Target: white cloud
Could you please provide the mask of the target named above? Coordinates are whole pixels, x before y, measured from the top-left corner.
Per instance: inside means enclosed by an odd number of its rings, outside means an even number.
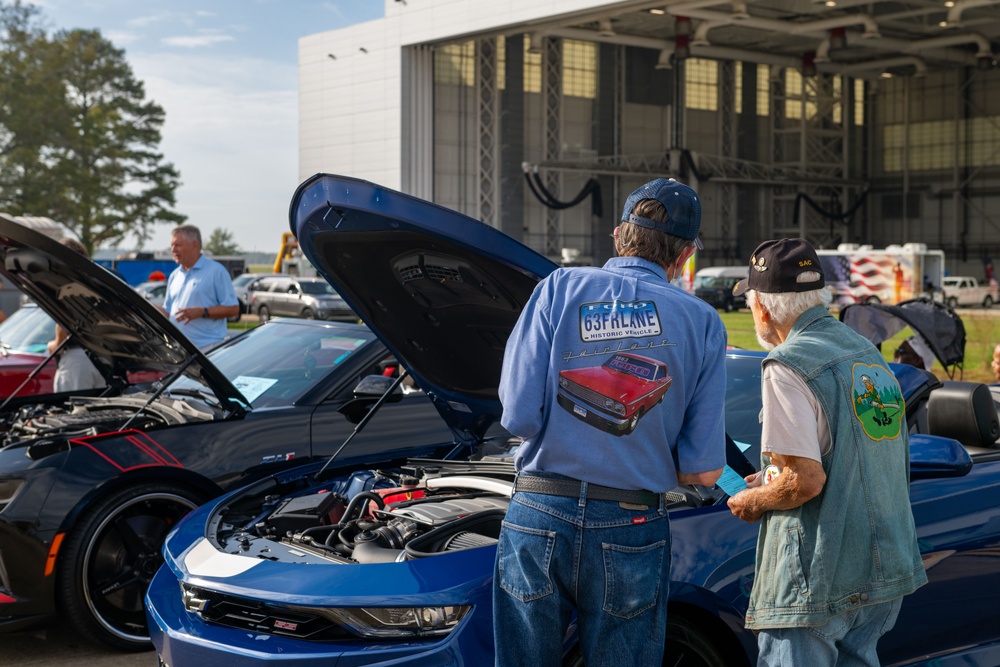
[[[234,37],[230,35],[218,34],[202,34],[204,35],[165,37],[160,40],[163,45],[174,46],[186,48],[198,48],[207,46],[211,46],[215,44],[234,41]]]
[[[132,58],[135,75],[145,82],[148,97],[165,108],[166,114],[161,150],[167,160],[180,170],[182,185],[177,191],[177,211],[184,214],[208,236],[217,226],[229,230],[244,250],[275,251],[283,231],[287,231],[287,208],[297,182],[297,66],[259,59],[160,54]],[[170,225],[159,227],[147,247],[154,250],[168,247]]]

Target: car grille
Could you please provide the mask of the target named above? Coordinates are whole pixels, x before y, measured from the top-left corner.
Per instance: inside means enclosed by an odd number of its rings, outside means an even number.
[[[567,380],[567,385],[563,387],[564,391],[577,397],[599,408],[604,408],[606,397],[597,392],[572,381]]]
[[[200,611],[195,612],[206,622],[253,632],[294,638],[309,641],[332,641],[354,639],[358,638],[335,622],[318,614],[293,609],[184,585],[185,592],[197,598],[204,603]]]

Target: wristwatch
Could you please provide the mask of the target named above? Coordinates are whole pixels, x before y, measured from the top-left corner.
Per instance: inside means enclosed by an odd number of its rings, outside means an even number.
[[[210,318],[210,315],[209,310],[206,306],[203,310],[203,317],[207,319],[208,318]]]

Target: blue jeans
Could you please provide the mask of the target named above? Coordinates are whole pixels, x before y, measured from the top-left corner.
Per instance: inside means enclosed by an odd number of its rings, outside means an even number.
[[[902,597],[893,601],[854,609],[835,616],[822,626],[760,630],[758,635],[759,655],[757,667],[793,667],[798,665],[813,667],[878,667],[880,663],[876,651],[877,640],[894,626],[902,603]]]
[[[619,665],[660,666],[665,639],[670,557],[670,530],[662,496],[658,507],[626,509],[616,502],[567,497],[518,492],[513,496],[499,539],[493,592],[496,663],[499,667],[561,665],[563,642],[572,614],[576,610],[581,653],[587,666]]]

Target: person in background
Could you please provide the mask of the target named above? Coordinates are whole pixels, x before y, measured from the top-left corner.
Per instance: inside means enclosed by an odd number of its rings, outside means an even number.
[[[227,318],[239,314],[238,300],[228,270],[221,264],[202,254],[200,229],[192,225],[182,225],[172,230],[171,249],[173,257],[179,266],[169,274],[163,309],[196,346],[204,350],[213,346],[225,339],[227,334]]]
[[[831,298],[816,251],[803,238],[762,242],[751,257],[749,277],[736,285],[735,294],[745,294],[760,345],[770,352],[762,363],[762,408],[761,472],[745,477],[748,486],[727,501],[733,514],[746,522],[761,521],[756,556],[754,581],[745,618],[746,627],[757,632],[759,650],[758,667],[837,666],[879,666],[876,643],[895,623],[903,597],[927,582],[909,502],[909,460],[908,433],[900,387],[876,347],[830,314],[826,308]]]
[[[915,334],[902,342],[895,351],[893,362],[898,363],[906,364],[929,371],[934,363],[935,355],[921,335]]]
[[[106,386],[106,380],[81,346],[71,339],[59,352],[56,371],[53,377],[53,389],[56,393],[100,388]],[[55,338],[47,344],[48,353],[52,354],[69,336],[68,332],[61,326],[57,324],[55,328]],[[60,242],[65,246],[89,259],[89,254],[85,246],[79,241],[71,237],[64,237]]]
[[[1000,382],[1000,344],[997,344],[994,349],[993,354],[991,365],[992,370],[997,381]]]
[[[572,611],[576,609],[583,661],[588,665],[660,666],[664,650],[670,563],[670,533],[664,493],[681,484],[714,485],[725,463],[724,415],[726,331],[715,308],[671,284],[697,246],[701,215],[700,201],[692,189],[671,179],[657,179],[632,192],[625,204],[620,225],[613,230],[617,254],[602,267],[559,268],[537,285],[507,342],[499,389],[505,429],[524,438],[514,457],[518,476],[499,539],[494,580],[494,634],[498,665],[553,666],[562,664],[562,640]],[[630,412],[613,398],[602,399],[597,409],[583,398],[587,389],[572,380],[573,375],[597,371],[606,377],[605,397],[624,397],[636,383],[659,386],[659,400]]]

